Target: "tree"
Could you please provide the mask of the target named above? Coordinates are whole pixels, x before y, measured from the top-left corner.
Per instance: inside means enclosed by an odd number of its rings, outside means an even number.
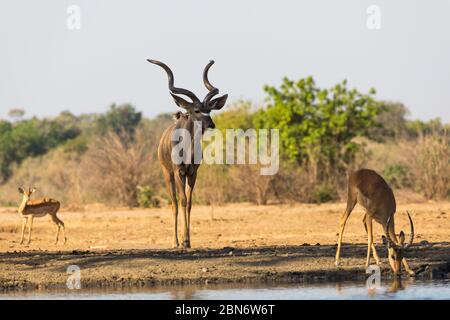
[[[63,143],[78,136],[80,132],[78,128],[74,127],[65,127],[56,121],[47,119],[41,120],[34,118],[27,120],[23,120],[12,123],[4,121],[0,121],[0,172],[1,176],[0,181],[9,177],[11,168],[11,164],[15,163],[19,164],[23,160],[28,157],[32,157],[41,155]]]
[[[112,104],[109,110],[106,114],[102,115],[98,118],[97,123],[101,133],[104,134],[111,130],[117,134],[122,134],[124,133],[130,137],[134,133],[135,129],[141,121],[142,117],[142,112],[137,112],[133,106],[129,104],[126,104],[118,106],[116,104]]]
[[[342,169],[352,161],[360,146],[352,139],[358,136],[369,135],[369,129],[376,125],[376,117],[381,109],[379,103],[372,98],[376,91],[372,88],[368,94],[363,94],[354,89],[347,89],[346,79],[329,89],[319,89],[311,76],[294,82],[284,77],[280,88],[265,85],[264,89],[267,94],[268,106],[264,109],[259,110],[254,117],[254,123],[257,128],[278,128],[280,132],[280,146],[281,154],[290,161],[303,165],[310,165],[321,179],[329,177],[334,169]]]
[[[385,141],[387,139],[397,139],[405,137],[407,134],[407,122],[406,117],[409,113],[409,111],[402,103],[398,102],[380,102],[380,111],[376,118],[377,125],[370,129],[370,136],[373,140],[381,142]]]
[[[252,105],[250,101],[246,101],[242,100],[235,103],[229,107],[225,111],[214,116],[214,121],[216,124],[218,129],[222,130],[229,129],[235,129],[239,128],[245,130],[253,127],[253,118]]]
[[[25,111],[23,109],[15,108],[16,109],[12,109],[8,112],[8,116],[16,121],[21,119],[25,115]]]
[[[138,186],[145,185],[154,186],[146,182],[153,182],[155,179],[156,170],[151,171],[149,161],[156,152],[156,147],[155,138],[147,135],[145,131],[140,129],[135,132],[133,138],[124,142],[125,135],[111,131],[103,136],[99,137],[92,142],[92,147],[89,148],[84,159],[83,168],[90,181],[90,186],[101,198],[106,199],[115,204],[125,204],[132,207],[138,205]],[[147,175],[151,175],[150,179],[146,179]]]

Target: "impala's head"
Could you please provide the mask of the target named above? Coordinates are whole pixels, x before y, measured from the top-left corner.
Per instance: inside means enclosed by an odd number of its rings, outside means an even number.
[[[31,188],[32,187],[25,188],[23,187],[19,187],[18,189],[19,193],[21,193],[26,200],[29,200],[32,194],[38,190],[35,187]]]
[[[193,121],[201,121],[203,130],[210,129],[214,129],[215,125],[210,115],[211,110],[220,110],[225,104],[228,96],[227,94],[213,99],[213,97],[219,93],[219,89],[215,88],[208,80],[208,72],[210,68],[215,62],[211,60],[206,66],[203,73],[203,81],[209,92],[201,102],[193,92],[185,89],[174,87],[174,77],[170,68],[163,63],[155,60],[148,59],[148,61],[161,67],[165,70],[168,76],[169,87],[170,93],[178,106],[186,110],[186,116]],[[189,98],[192,101],[188,101],[178,95],[183,95]],[[184,119],[179,113],[177,119]]]
[[[386,241],[388,248],[388,257],[391,268],[395,276],[401,276],[401,271],[402,261],[407,251],[413,243],[414,237],[414,226],[411,218],[409,212],[407,212],[410,223],[411,232],[409,241],[405,244],[405,234],[402,230],[398,237],[398,241],[396,241],[390,237],[389,232],[389,226],[391,223],[391,215],[388,219],[385,232],[386,234]]]

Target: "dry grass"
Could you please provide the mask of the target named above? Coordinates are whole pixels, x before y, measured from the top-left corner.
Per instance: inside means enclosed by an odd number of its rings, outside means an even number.
[[[228,246],[237,247],[282,245],[298,245],[304,243],[335,244],[339,217],[345,207],[344,202],[335,204],[309,205],[304,204],[259,206],[247,204],[231,204],[214,208],[214,216],[212,220],[211,207],[194,205],[192,215],[191,235],[193,247],[220,248]],[[28,248],[18,245],[20,220],[13,209],[0,209],[0,252],[15,250],[82,250],[98,247],[113,249],[151,248],[158,249],[169,248],[171,244],[172,221],[170,208],[104,211],[105,209],[90,207],[96,211],[84,212],[63,212],[58,214],[65,223],[68,237],[68,245],[55,247],[52,242],[55,232],[55,228],[48,217],[35,220],[31,246]],[[405,211],[409,209],[415,222],[417,242],[425,239],[432,242],[443,241],[450,241],[450,202],[426,202],[424,203],[399,204],[396,223],[398,233],[402,228],[409,233]],[[363,210],[357,206],[349,220],[345,233],[344,242],[365,243],[366,237],[362,222]],[[381,235],[381,227],[376,226],[377,235]]]

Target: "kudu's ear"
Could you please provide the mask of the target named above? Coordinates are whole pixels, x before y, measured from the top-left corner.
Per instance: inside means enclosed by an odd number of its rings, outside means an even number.
[[[210,110],[220,110],[225,104],[228,97],[228,94],[226,94],[222,96],[214,99],[209,102],[209,106]]]
[[[401,231],[399,235],[399,244],[402,245],[404,244],[405,240],[405,235],[403,231]]]
[[[185,109],[189,109],[192,108],[192,103],[191,103],[180,97],[171,93],[170,93],[174,100],[177,105],[178,106]]]

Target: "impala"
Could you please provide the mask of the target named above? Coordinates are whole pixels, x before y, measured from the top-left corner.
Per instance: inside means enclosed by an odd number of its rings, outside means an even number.
[[[366,211],[363,219],[363,223],[368,236],[368,245],[366,261],[366,267],[370,266],[371,250],[377,264],[381,264],[373,240],[372,219],[382,225],[385,235],[388,248],[388,258],[392,271],[396,276],[401,274],[401,265],[403,264],[406,270],[411,276],[415,274],[410,268],[405,258],[405,253],[412,244],[414,237],[414,226],[409,211],[408,215],[411,231],[408,243],[405,243],[405,233],[401,231],[398,238],[395,233],[394,216],[396,209],[396,201],[392,190],[387,183],[379,174],[372,170],[366,169],[362,169],[350,174],[348,181],[348,190],[347,207],[340,220],[340,228],[335,263],[339,267],[341,243],[346,222],[356,204],[359,203]]]
[[[18,212],[23,220],[22,224],[22,228],[21,239],[20,244],[23,244],[24,239],[24,235],[27,224],[29,229],[28,235],[28,239],[27,243],[30,244],[31,240],[31,235],[33,223],[33,219],[46,216],[48,214],[57,227],[57,231],[55,244],[57,244],[59,236],[60,230],[62,227],[64,239],[64,243],[66,243],[65,229],[63,221],[62,221],[57,217],[57,213],[60,208],[60,202],[53,199],[48,198],[44,198],[35,200],[30,200],[31,195],[38,189],[32,188],[24,189],[23,187],[19,187],[18,190],[23,196],[22,202],[19,207]]]
[[[212,98],[220,92],[208,81],[208,71],[215,61],[210,61],[206,66],[203,73],[203,80],[204,84],[209,91],[205,98],[201,102],[194,93],[185,89],[174,87],[174,77],[170,68],[164,63],[154,60],[147,59],[150,63],[155,64],[163,68],[167,74],[169,90],[177,106],[183,108],[185,112],[178,112],[174,115],[175,123],[168,127],[163,133],[160,140],[158,150],[158,156],[166,183],[167,190],[171,198],[174,223],[173,240],[173,247],[179,247],[177,232],[177,219],[178,215],[177,192],[181,199],[181,203],[184,229],[182,234],[183,248],[190,248],[190,216],[192,204],[192,193],[196,182],[197,172],[200,164],[194,161],[194,153],[197,151],[192,148],[187,156],[191,161],[187,161],[183,163],[179,163],[172,158],[172,151],[175,145],[175,141],[174,136],[180,131],[187,130],[190,134],[191,144],[194,145],[195,132],[194,127],[195,123],[201,123],[201,134],[208,129],[214,129],[215,125],[210,115],[211,110],[219,110],[224,106],[228,96],[227,94],[213,99]],[[192,101],[188,101],[178,95],[184,95]]]

